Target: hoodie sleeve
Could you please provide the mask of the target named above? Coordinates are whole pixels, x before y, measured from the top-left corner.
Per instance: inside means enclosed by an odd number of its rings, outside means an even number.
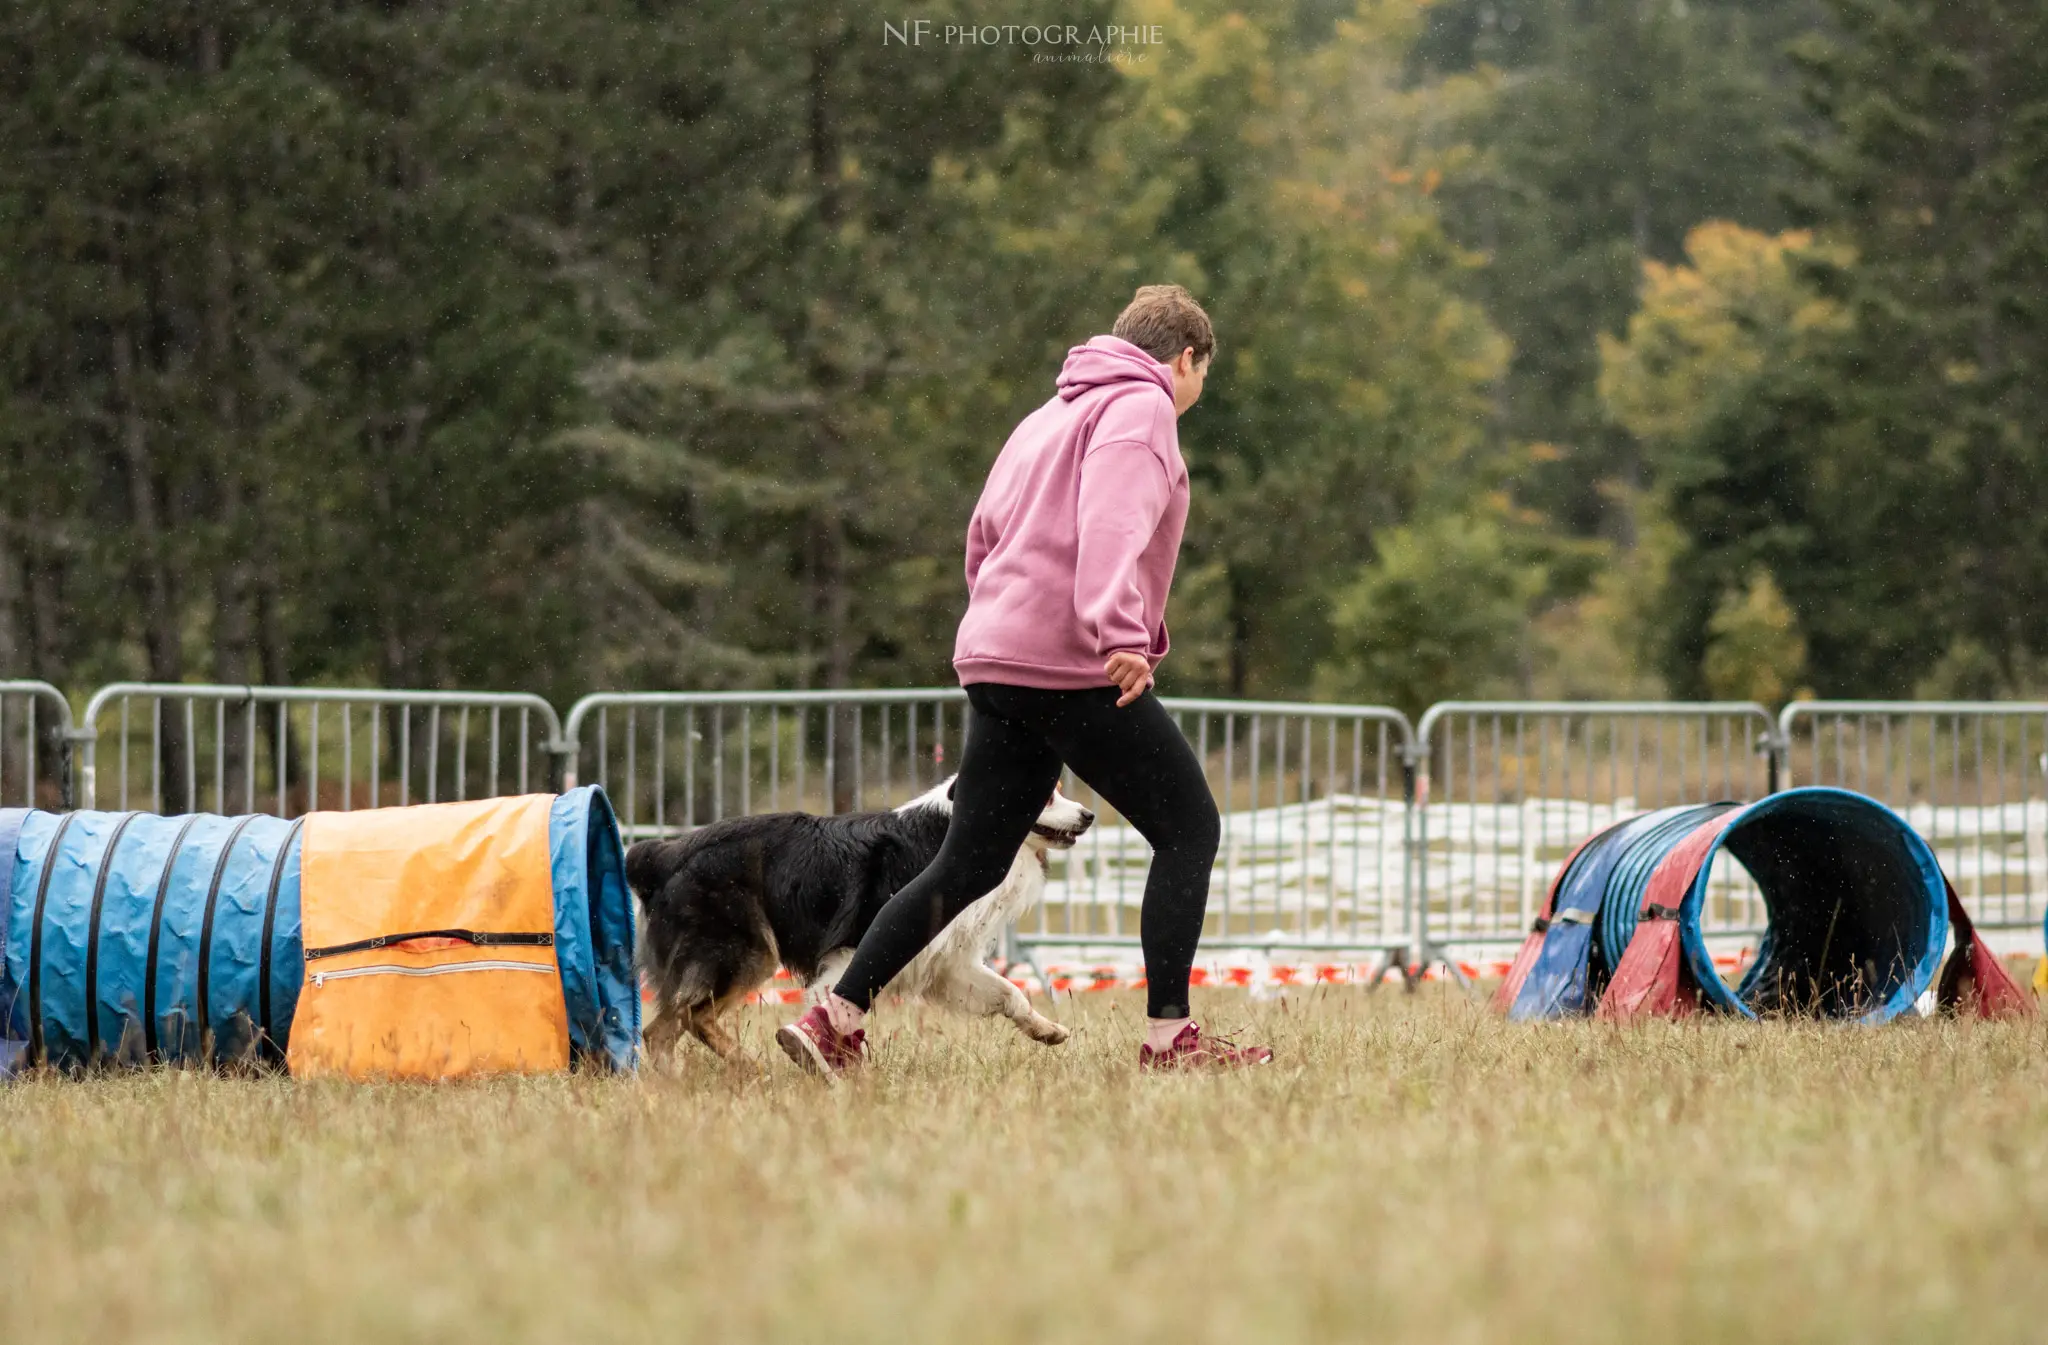
[[[984,514],[979,504],[970,520],[966,542],[965,571],[968,593],[972,596],[980,568],[992,549]]]
[[[1171,496],[1166,466],[1147,442],[1120,441],[1095,445],[1082,460],[1077,513],[1078,539],[1074,602],[1084,635],[1101,658],[1123,650],[1148,655],[1154,641],[1144,619],[1142,595],[1137,583],[1137,562],[1152,538]]]

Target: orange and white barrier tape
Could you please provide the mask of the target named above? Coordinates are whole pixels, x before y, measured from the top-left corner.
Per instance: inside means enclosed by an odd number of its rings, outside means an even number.
[[[1190,973],[1192,986],[1242,989],[1258,994],[1327,986],[1370,985],[1381,967],[1377,962],[1335,962],[1196,965]],[[1143,964],[1103,963],[1049,963],[1044,970],[1053,994],[1067,994],[1143,989],[1147,983]],[[785,969],[778,969],[769,984],[748,998],[750,1003],[799,1004],[807,993]],[[1498,979],[1506,975],[1511,959],[1498,957],[1475,960],[1460,959],[1454,964],[1466,978],[1476,980]],[[1047,992],[1028,962],[1019,962],[996,968],[1027,994]],[[1754,958],[1753,950],[1744,947],[1739,953],[1714,957],[1715,965],[1725,975],[1739,974]],[[1444,972],[1438,966],[1423,970],[1422,980],[1442,979]]]

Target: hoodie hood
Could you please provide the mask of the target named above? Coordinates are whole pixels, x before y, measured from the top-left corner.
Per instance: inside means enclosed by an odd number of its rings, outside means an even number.
[[[1068,402],[1091,390],[1118,383],[1149,383],[1163,390],[1170,400],[1174,394],[1173,374],[1170,368],[1133,344],[1113,336],[1102,335],[1070,349],[1057,382],[1058,395]]]

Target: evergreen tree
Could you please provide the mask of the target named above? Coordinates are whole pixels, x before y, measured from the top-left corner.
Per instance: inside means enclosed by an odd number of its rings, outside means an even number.
[[[1473,129],[1482,154],[1446,188],[1454,237],[1486,258],[1476,289],[1513,344],[1513,359],[1495,397],[1494,424],[1504,441],[1545,445],[1526,459],[1515,486],[1519,497],[1573,530],[1632,540],[1629,491],[1646,483],[1633,443],[1604,417],[1596,392],[1599,334],[1618,332],[1634,309],[1642,263],[1677,261],[1687,231],[1706,218],[1727,218],[1756,229],[1782,227],[1772,168],[1777,140],[1797,121],[1798,107],[1780,48],[1816,18],[1812,5],[1718,0],[1454,0],[1433,8],[1415,59],[1420,72],[1478,67],[1496,71],[1497,91]]]
[[[1168,35],[1168,50],[1130,68],[1131,103],[1071,229],[1110,245],[1074,310],[1112,314],[1142,281],[1178,279],[1202,298],[1217,325],[1220,353],[1202,402],[1180,421],[1180,438],[1196,489],[1175,603],[1172,686],[1241,694],[1303,694],[1335,640],[1333,597],[1374,554],[1380,534],[1423,511],[1462,507],[1485,479],[1484,396],[1506,353],[1486,315],[1459,291],[1469,259],[1446,240],[1434,194],[1460,149],[1454,138],[1433,133],[1478,92],[1464,81],[1404,90],[1401,59],[1414,34],[1411,14],[1367,6],[1325,28],[1316,5],[1274,11],[1264,26],[1219,3],[1134,6]]]
[[[1993,652],[2008,687],[2029,680],[2032,662],[2048,650],[2048,537],[2040,526],[2048,468],[2048,394],[2039,375],[2048,353],[2048,20],[2039,6],[1990,1],[1834,0],[1830,28],[1797,47],[1807,95],[1826,132],[1801,148],[1802,212],[1855,254],[1825,277],[1855,315],[1854,340],[1842,370],[1860,432],[1858,488],[1830,502],[1842,512],[1888,509],[1896,527],[1872,534],[1859,562],[1924,595],[1914,639],[1859,650],[1858,674],[1908,686],[1950,645],[1975,644]]]
[[[1009,184],[1055,158],[1077,161],[1114,87],[1103,66],[1034,64],[1027,49],[912,45],[888,40],[885,6],[794,5],[769,16],[679,6],[664,19],[683,31],[675,96],[692,106],[692,156],[715,166],[718,212],[698,203],[670,216],[666,199],[620,181],[609,203],[612,232],[593,238],[582,283],[613,298],[609,356],[588,369],[600,416],[559,443],[600,483],[585,562],[605,578],[596,597],[606,673],[688,683],[853,685],[857,679],[924,680],[943,676],[960,592],[955,554],[982,467],[1001,441],[989,385],[1023,380],[1016,331],[1039,279],[989,244],[1004,226]],[[937,26],[966,14],[920,11]],[[959,184],[980,177],[979,197]]]

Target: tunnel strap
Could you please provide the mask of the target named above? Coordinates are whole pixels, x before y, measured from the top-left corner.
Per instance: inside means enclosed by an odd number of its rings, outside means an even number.
[[[29,958],[29,983],[27,988],[30,1016],[29,1061],[39,1066],[45,1059],[41,983],[43,930],[48,892],[63,838],[78,814],[69,812],[61,818],[46,852],[33,909]]]
[[[264,1049],[267,1054],[277,1056],[277,1036],[272,1007],[272,961],[276,914],[279,892],[289,855],[305,824],[305,818],[296,819],[280,847],[272,868],[267,891],[259,957],[259,1015],[264,1035]]]
[[[218,896],[233,849],[243,834],[259,815],[251,814],[239,819],[222,848],[209,884],[202,921],[197,974],[197,1013],[201,1036],[201,1049],[207,1063],[212,1064],[213,1049],[210,1008],[210,970],[212,942]]]
[[[329,957],[371,950],[420,939],[441,938],[456,940],[480,947],[493,946],[553,946],[554,932],[482,932],[456,928],[447,928],[376,936],[348,943],[306,950],[304,956],[309,961]]]
[[[1532,922],[1531,928],[1501,984],[1497,989],[1492,1004],[1497,1012],[1504,1014],[1509,1012],[1540,955],[1550,929],[1560,890],[1584,851],[1593,843],[1596,836],[1583,839],[1556,872],[1545,894],[1542,909]]]
[[[129,827],[140,814],[129,811],[118,823],[101,857],[89,914],[85,965],[84,998],[86,1014],[88,1063],[97,1063],[101,1047],[97,1001],[99,942],[105,894],[117,848]]]
[[[149,935],[147,943],[144,983],[144,1037],[146,1058],[153,1063],[157,1063],[159,1046],[157,1035],[157,970],[160,950],[162,922],[173,872],[184,842],[202,815],[194,814],[187,817],[171,843],[163,865],[154,899]]]

